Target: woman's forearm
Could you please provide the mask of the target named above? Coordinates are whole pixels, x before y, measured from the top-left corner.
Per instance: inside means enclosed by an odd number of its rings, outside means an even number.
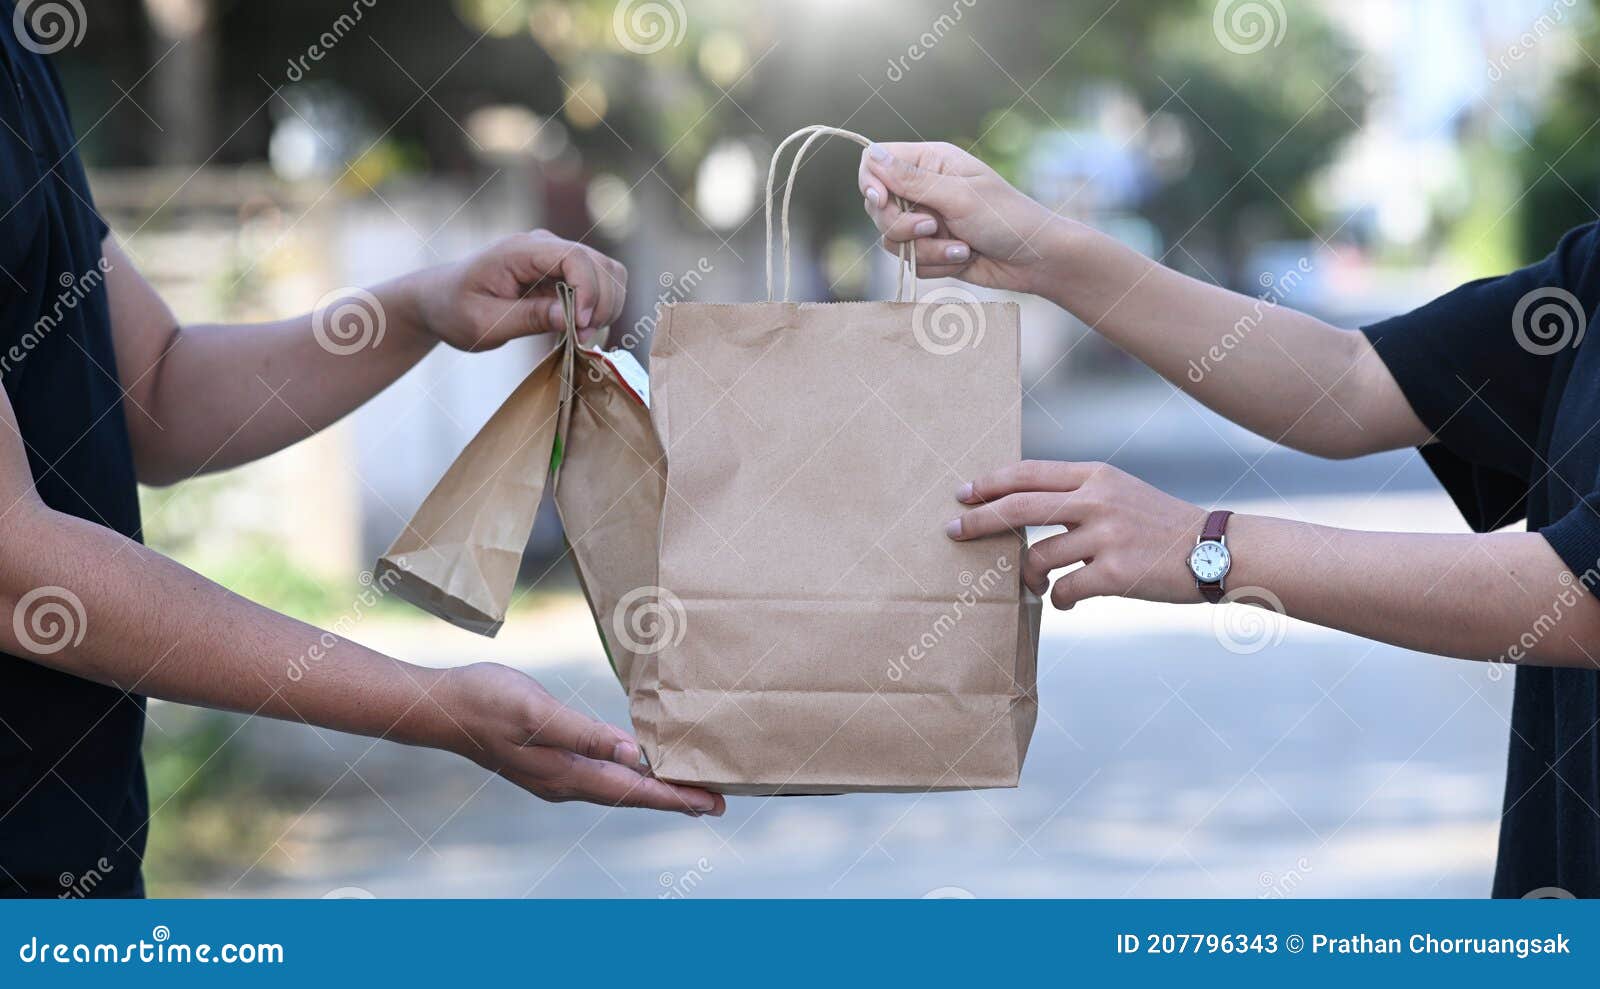
[[[1424,443],[1429,436],[1365,337],[1281,305],[1307,273],[1300,267],[1282,275],[1256,299],[1185,276],[1082,224],[1058,220],[1053,231],[1040,235],[1051,263],[1041,268],[1038,290],[1212,410],[1273,441],[1322,456],[1345,457]]]
[[[1233,563],[1225,581],[1230,598],[1269,607],[1303,620],[1401,646],[1461,658],[1591,668],[1600,665],[1600,561],[1575,574],[1539,533],[1502,533],[1483,535],[1409,534],[1344,530],[1261,516],[1234,515],[1225,535]],[[1031,526],[1066,525],[1067,531],[1031,544],[1021,573],[1026,585],[1063,608],[1102,594],[1184,604],[1203,601],[1187,557],[1206,526],[1207,512],[1106,464],[1029,461],[1000,468],[962,487],[956,497],[970,507],[947,526],[952,539],[974,539]]]
[[[1537,533],[1421,534],[1353,531],[1261,516],[1234,516],[1227,533],[1235,564],[1227,579],[1228,589],[1262,588],[1270,593],[1288,615],[1327,627],[1421,651],[1466,659],[1592,668],[1600,661],[1600,603],[1592,590],[1600,573],[1573,574],[1544,538]],[[1264,603],[1245,593],[1250,603]]]

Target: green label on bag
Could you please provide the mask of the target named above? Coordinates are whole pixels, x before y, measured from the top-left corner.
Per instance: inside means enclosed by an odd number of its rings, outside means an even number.
[[[562,439],[559,433],[554,437],[550,467],[550,471],[553,472],[559,468],[562,462],[564,452]]]

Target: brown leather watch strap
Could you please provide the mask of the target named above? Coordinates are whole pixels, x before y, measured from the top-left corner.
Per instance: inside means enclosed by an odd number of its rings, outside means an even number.
[[[1201,541],[1222,541],[1225,535],[1227,522],[1233,513],[1226,510],[1212,511],[1208,516],[1204,526]]]
[[[1225,538],[1227,523],[1233,512],[1225,510],[1215,510],[1208,515],[1199,542],[1224,542]],[[1225,590],[1224,580],[1205,582],[1197,580],[1197,586],[1203,597],[1208,603],[1217,604],[1222,600]]]

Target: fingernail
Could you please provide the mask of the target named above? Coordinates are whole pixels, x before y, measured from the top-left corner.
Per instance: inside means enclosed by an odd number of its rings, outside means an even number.
[[[593,306],[580,310],[579,319],[580,326],[589,327],[594,313]]]
[[[958,490],[957,495],[957,499],[962,502],[970,502],[974,497],[974,486],[970,481],[962,485]]]
[[[969,255],[969,248],[965,245],[958,244],[947,247],[945,254],[948,259],[952,261],[965,261]]]
[[[880,145],[876,144],[871,144],[868,149],[868,154],[874,161],[885,162],[889,161],[891,157],[887,150]]]
[[[701,814],[709,814],[715,811],[716,807],[716,798],[708,795],[706,796],[697,798],[692,801],[694,807],[697,812]]]
[[[920,221],[914,226],[913,231],[916,236],[924,236],[932,234],[937,230],[937,222],[931,219]]]
[[[625,766],[635,766],[641,763],[640,753],[637,746],[630,742],[618,742],[614,749],[613,760],[618,763]]]
[[[876,188],[870,187],[866,190],[865,197],[872,208],[877,208],[880,203],[880,196]]]
[[[945,531],[948,536],[953,539],[957,539],[961,537],[963,528],[962,519],[958,517],[950,520],[945,524]]]

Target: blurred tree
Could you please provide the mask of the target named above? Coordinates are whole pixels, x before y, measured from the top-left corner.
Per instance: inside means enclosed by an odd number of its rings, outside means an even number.
[[[1343,140],[1358,130],[1368,100],[1357,51],[1307,4],[1293,7],[1280,45],[1222,44],[1209,2],[1190,16],[1169,21],[1158,35],[1140,39],[1149,47],[1132,64],[1149,67],[1128,77],[1144,106],[1175,116],[1181,127],[1184,167],[1161,184],[1144,210],[1169,239],[1183,237],[1184,252],[1167,259],[1180,267],[1194,267],[1185,256],[1215,257],[1222,268],[1209,274],[1239,284],[1249,249],[1276,238],[1314,239],[1322,222],[1309,196],[1308,182],[1335,157]],[[1260,30],[1271,32],[1270,17]]]
[[[1076,4],[1015,0],[997,12],[974,0],[928,0],[846,5],[838,0],[708,1],[686,6],[667,0],[476,0],[480,18],[500,17],[508,4],[526,9],[533,34],[557,61],[571,100],[565,108],[587,150],[636,168],[641,154],[661,167],[687,202],[695,169],[719,137],[747,135],[761,152],[799,125],[825,121],[885,139],[945,140],[968,147],[1015,178],[1037,139],[1051,132],[1095,129],[1105,123],[1094,113],[1107,93],[1131,95],[1139,119],[1159,109],[1169,128],[1153,133],[1136,121],[1124,143],[1142,154],[1153,140],[1176,138],[1177,165],[1162,174],[1146,209],[1170,241],[1183,236],[1194,254],[1219,258],[1221,278],[1232,278],[1250,242],[1316,232],[1305,186],[1361,118],[1365,95],[1355,73],[1356,54],[1311,8],[1296,8],[1292,22],[1264,25],[1282,31],[1279,43],[1248,51],[1213,22],[1217,4],[1198,0]],[[855,224],[853,182],[809,182],[795,194],[826,240],[838,217]],[[593,114],[595,93],[606,112]]]
[[[1588,52],[1600,51],[1600,2],[1585,0],[1586,17],[1578,18],[1573,42],[1581,49],[1557,83],[1554,92],[1538,106],[1536,123],[1518,156],[1522,197],[1517,208],[1521,261],[1530,262],[1550,253],[1563,233],[1575,226],[1600,218],[1600,135],[1596,129],[1596,107],[1600,105],[1600,67]]]
[[[749,181],[775,143],[797,126],[824,121],[884,139],[947,140],[971,149],[1015,178],[1052,134],[1108,136],[1108,107],[1129,107],[1111,141],[1119,151],[1164,157],[1140,204],[1166,235],[1228,279],[1250,241],[1305,234],[1315,223],[1306,185],[1361,116],[1363,95],[1351,67],[1357,59],[1308,4],[1266,25],[1259,45],[1215,19],[1228,0],[1060,3],[1055,0],[883,0],[869,4],[836,0],[346,0],[107,0],[111,11],[144,4],[169,16],[144,23],[150,50],[163,47],[172,23],[201,24],[225,58],[197,54],[176,79],[217,79],[209,100],[215,154],[192,148],[189,158],[225,163],[265,158],[276,125],[304,111],[270,95],[331,87],[360,109],[381,142],[400,149],[383,160],[437,170],[482,170],[485,154],[470,126],[477,109],[512,106],[534,115],[535,133],[580,151],[586,172],[614,171],[624,184],[663,183],[691,228],[707,216],[695,188],[713,150],[735,152],[713,186]],[[95,153],[108,163],[148,162],[168,123],[186,129],[191,115],[164,96],[152,120],[124,112]],[[845,229],[861,235],[854,182],[811,180],[796,195],[820,246]],[[91,30],[90,44],[61,56],[79,76],[97,72],[122,39]],[[836,145],[818,150],[818,165],[841,179],[855,152]]]

